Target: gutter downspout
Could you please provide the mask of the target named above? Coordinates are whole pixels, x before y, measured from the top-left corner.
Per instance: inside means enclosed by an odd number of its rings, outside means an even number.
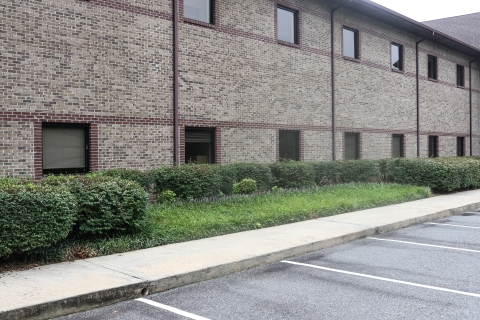
[[[174,92],[173,102],[174,106],[174,164],[177,165],[179,164],[179,142],[178,109],[179,100],[178,83],[178,78],[179,74],[178,69],[178,0],[173,0],[173,55],[174,87]]]
[[[334,25],[335,23],[334,18],[334,14],[338,9],[342,8],[345,4],[338,6],[331,11],[331,70],[331,89],[332,89],[331,93],[332,99],[331,103],[332,113],[332,160],[335,161],[336,159],[336,121],[335,86],[336,81],[335,72],[335,45],[334,47],[335,41]]]
[[[473,154],[472,146],[473,142],[472,135],[472,126],[473,122],[472,113],[472,63],[473,63],[479,59],[480,58],[477,58],[469,62],[469,106],[470,120],[469,118],[470,124],[470,130],[469,134],[470,134],[469,138],[470,142],[470,156],[474,155]]]
[[[417,158],[421,157],[420,156],[420,102],[419,81],[419,44],[424,41],[434,36],[434,32],[433,31],[431,36],[427,38],[424,38],[416,42],[416,102],[417,124]]]

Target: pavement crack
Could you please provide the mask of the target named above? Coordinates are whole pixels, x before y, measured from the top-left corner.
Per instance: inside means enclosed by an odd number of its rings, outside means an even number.
[[[133,275],[122,271],[117,269],[107,267],[103,265],[95,263],[91,261],[83,260],[83,261],[99,267],[112,271],[125,275],[126,275],[133,278],[144,281],[148,281],[148,279]]]

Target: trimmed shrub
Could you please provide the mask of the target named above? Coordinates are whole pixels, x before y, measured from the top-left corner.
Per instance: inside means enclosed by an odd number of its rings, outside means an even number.
[[[278,162],[270,164],[270,168],[274,177],[278,181],[277,186],[284,188],[295,188],[306,187],[315,185],[315,172],[312,166],[308,163],[286,160],[284,161]]]
[[[221,174],[224,171],[219,169],[214,165],[208,165],[186,164],[168,168],[163,166],[151,171],[152,173],[155,193],[158,194],[165,190],[172,190],[179,198],[190,199],[194,199],[218,196],[222,190],[222,182],[223,180]]]
[[[256,181],[258,189],[263,190],[267,190],[271,188],[275,183],[275,179],[272,174],[271,170],[268,164],[242,163],[234,163],[222,166],[224,170],[230,172],[234,177],[235,181],[240,181],[244,179],[252,179]]]
[[[84,176],[50,176],[42,180],[42,185],[66,185],[75,197],[77,202],[77,223],[75,231],[81,234],[89,234],[93,235],[135,231],[142,227],[145,221],[148,195],[138,183],[131,181],[95,174],[89,174]]]
[[[369,160],[342,160],[340,161],[335,161],[315,162],[310,164],[315,172],[315,183],[318,185],[323,185],[335,183],[368,182],[378,182],[382,180],[382,175],[380,169],[380,165],[379,161]]]
[[[121,179],[133,181],[138,183],[145,191],[150,192],[152,185],[152,177],[149,171],[142,171],[135,169],[129,169],[118,168],[114,169],[109,169],[96,172],[101,175],[119,178]]]
[[[65,187],[35,185],[30,181],[22,181],[11,179],[0,179],[0,257],[5,257],[17,253],[25,253],[35,249],[50,246],[67,237],[75,222],[76,214],[76,203],[75,198]]]
[[[441,191],[449,191],[472,188],[478,188],[480,185],[480,161],[470,158],[464,158],[452,157],[450,158],[441,158],[411,159],[403,158],[387,160],[387,165],[386,176],[389,181],[402,184],[407,184],[425,186]]]
[[[233,194],[250,194],[256,191],[257,191],[257,185],[255,180],[251,179],[244,179],[239,182],[234,184],[233,187]]]

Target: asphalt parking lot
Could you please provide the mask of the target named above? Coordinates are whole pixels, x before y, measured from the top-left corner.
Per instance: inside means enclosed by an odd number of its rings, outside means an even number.
[[[478,319],[480,315],[480,211],[472,211],[448,218],[356,241],[228,276],[183,287],[102,308],[63,317],[57,319],[366,319]]]

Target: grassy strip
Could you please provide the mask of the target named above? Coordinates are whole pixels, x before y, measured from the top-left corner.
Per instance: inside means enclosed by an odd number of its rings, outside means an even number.
[[[430,188],[391,184],[345,184],[311,189],[283,191],[249,196],[242,196],[230,197],[210,202],[180,202],[168,204],[150,206],[146,226],[142,232],[138,234],[82,241],[71,239],[54,248],[37,252],[29,259],[48,261],[70,260],[76,257],[90,257],[117,253],[203,238],[306,220],[375,207],[420,199],[430,196]]]

